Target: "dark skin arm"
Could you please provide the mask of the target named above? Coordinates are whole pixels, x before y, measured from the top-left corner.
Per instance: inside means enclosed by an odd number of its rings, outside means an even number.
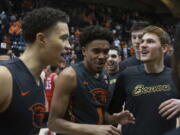
[[[0,112],[4,112],[8,107],[11,101],[12,97],[12,77],[9,71],[6,67],[2,66],[0,66],[0,94],[1,92],[0,97]]]
[[[104,135],[108,134],[113,135],[118,135],[120,134],[119,130],[111,125],[100,125],[84,124],[80,124],[71,122],[64,119],[63,118],[64,115],[66,111],[71,97],[71,93],[76,89],[77,80],[76,79],[76,74],[73,68],[69,67],[70,68],[67,68],[63,71],[61,73],[56,80],[55,84],[55,88],[52,101],[50,114],[49,116],[48,125],[51,130],[57,133],[79,135]]]
[[[118,113],[113,113],[111,116],[107,111],[105,114],[105,120],[110,124],[120,124],[125,125],[131,123],[132,124],[136,123],[135,122],[134,123],[135,119],[132,113],[131,113],[127,110],[123,111],[122,111]]]
[[[57,133],[65,131],[66,134],[66,130],[71,130],[71,126],[73,126],[73,123],[67,121],[63,119],[62,119],[67,109],[69,103],[71,92],[75,89],[76,85],[76,77],[74,72],[74,74],[70,74],[68,73],[73,72],[73,70],[69,68],[68,68],[61,72],[61,74],[56,78],[55,83],[55,88],[52,100],[50,113],[49,116],[48,125],[51,130],[57,132]],[[72,82],[69,84],[67,83]]]

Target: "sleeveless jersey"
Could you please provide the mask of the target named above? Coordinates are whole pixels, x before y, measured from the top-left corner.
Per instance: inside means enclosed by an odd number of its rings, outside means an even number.
[[[0,134],[5,135],[31,135],[37,133],[38,133],[39,129],[42,125],[45,114],[45,105],[44,93],[42,83],[42,81],[40,86],[37,85],[35,80],[33,76],[24,64],[20,59],[14,59],[2,63],[2,65],[7,67],[10,72],[12,76],[13,82],[13,93],[11,102],[9,106],[4,112],[0,113]]]
[[[77,81],[77,85],[76,90],[72,93],[71,98],[70,104],[68,108],[68,111],[66,112],[65,119],[78,123],[91,124],[104,124],[104,114],[108,100],[108,79],[107,75],[103,72],[100,73],[99,76],[95,77],[89,73],[82,62],[72,66],[76,73]]]

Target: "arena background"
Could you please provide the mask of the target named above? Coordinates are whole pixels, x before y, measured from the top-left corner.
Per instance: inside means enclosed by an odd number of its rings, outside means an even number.
[[[0,44],[1,42],[0,51],[1,55],[5,53],[10,50],[18,57],[22,51],[23,52],[25,48],[25,43],[21,34],[20,22],[25,14],[33,9],[47,6],[59,8],[67,12],[70,17],[70,21],[69,25],[71,35],[70,40],[71,45],[73,50],[75,49],[75,53],[78,58],[82,56],[78,53],[80,52],[80,47],[78,44],[78,36],[77,36],[84,27],[88,25],[101,25],[110,29],[114,32],[116,38],[118,38],[121,42],[120,47],[124,47],[126,43],[129,49],[131,49],[129,30],[132,24],[136,21],[147,21],[152,24],[157,25],[166,29],[171,36],[172,40],[174,40],[175,26],[179,19],[180,11],[178,11],[180,6],[180,1],[176,0],[114,0],[65,0],[67,1],[59,0],[4,0],[0,0],[0,22],[1,26],[0,31]],[[12,24],[17,26],[18,24],[19,33],[16,33],[13,31]]]

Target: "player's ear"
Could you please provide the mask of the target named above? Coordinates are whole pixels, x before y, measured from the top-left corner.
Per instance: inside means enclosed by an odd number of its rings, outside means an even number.
[[[83,56],[85,57],[86,55],[86,47],[83,47],[81,48]]]
[[[163,49],[163,53],[166,53],[168,50],[168,44],[163,44],[162,49]]]
[[[46,37],[44,33],[40,32],[36,34],[36,41],[37,41],[39,45],[43,46],[46,45],[45,37]]]

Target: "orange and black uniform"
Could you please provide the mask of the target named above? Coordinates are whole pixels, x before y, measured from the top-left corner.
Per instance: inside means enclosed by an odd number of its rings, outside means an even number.
[[[82,62],[72,66],[76,73],[77,77],[77,86],[76,90],[72,93],[71,100],[69,107],[67,113],[66,111],[65,119],[76,122],[76,123],[91,124],[103,124],[105,123],[104,118],[104,113],[106,109],[106,106],[108,102],[108,79],[107,75],[103,72],[99,73],[99,76],[94,77],[96,76],[91,75]]]
[[[6,66],[12,75],[13,81],[13,91],[12,100],[9,106],[5,112],[0,113],[0,134],[5,135],[32,135],[38,132],[43,122],[45,115],[45,108],[44,89],[42,85],[38,86],[33,76],[24,64],[20,59],[13,59],[15,60],[10,60],[2,63],[2,65]]]

